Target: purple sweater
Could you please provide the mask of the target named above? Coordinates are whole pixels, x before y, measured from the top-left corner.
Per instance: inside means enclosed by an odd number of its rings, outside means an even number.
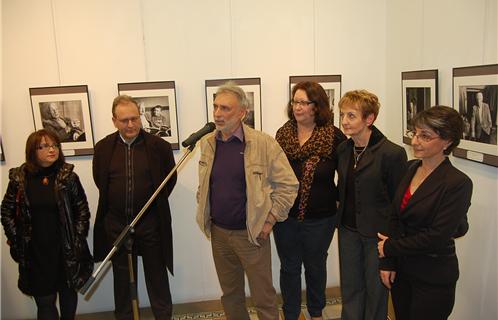
[[[235,230],[241,230],[246,229],[246,186],[244,166],[244,152],[245,146],[242,129],[239,129],[227,141],[223,141],[218,135],[216,139],[216,151],[210,179],[210,200],[212,221],[214,224],[226,229]]]

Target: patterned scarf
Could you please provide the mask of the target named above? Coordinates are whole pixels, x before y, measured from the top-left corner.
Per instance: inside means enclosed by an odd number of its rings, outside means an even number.
[[[276,139],[286,154],[289,160],[296,160],[302,162],[302,176],[300,180],[298,214],[298,219],[303,221],[310,194],[311,186],[313,182],[314,174],[316,168],[321,158],[330,159],[333,151],[334,130],[334,126],[330,123],[324,126],[316,126],[313,131],[311,137],[300,147],[297,132],[297,123],[293,120],[289,120],[279,129],[276,135]]]

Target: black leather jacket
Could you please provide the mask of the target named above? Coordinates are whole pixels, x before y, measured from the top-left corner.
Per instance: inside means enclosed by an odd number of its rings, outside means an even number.
[[[86,196],[77,174],[73,172],[74,165],[65,163],[57,172],[54,190],[60,218],[61,237],[62,251],[68,286],[75,289],[81,288],[90,276],[93,270],[93,258],[89,250],[86,238],[88,234],[90,214]],[[1,206],[1,220],[10,248],[11,256],[19,265],[19,277],[18,286],[23,293],[31,295],[31,288],[28,275],[31,267],[31,258],[28,250],[32,236],[30,205],[26,195],[26,179],[25,164],[20,167],[9,170],[9,184]]]

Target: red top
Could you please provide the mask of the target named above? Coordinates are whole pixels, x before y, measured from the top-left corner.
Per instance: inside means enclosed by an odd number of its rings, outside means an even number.
[[[406,206],[409,200],[412,196],[412,195],[410,191],[410,186],[408,186],[405,192],[400,206],[400,210],[403,211]]]

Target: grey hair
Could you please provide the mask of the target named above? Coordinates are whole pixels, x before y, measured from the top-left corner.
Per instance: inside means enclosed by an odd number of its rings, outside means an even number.
[[[236,97],[238,101],[240,106],[244,109],[248,109],[249,105],[249,102],[244,91],[233,81],[230,80],[225,83],[221,86],[220,86],[216,92],[216,95],[221,94],[228,93],[232,94]]]

